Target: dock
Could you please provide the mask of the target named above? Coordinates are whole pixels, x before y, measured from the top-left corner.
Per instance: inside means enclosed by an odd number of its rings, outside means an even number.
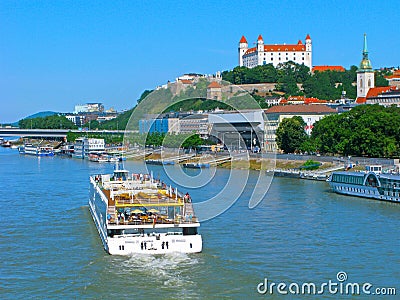
[[[184,162],[196,156],[194,155],[196,154],[183,154],[185,155],[181,155],[170,157],[163,159],[149,159],[144,161],[149,164],[160,165],[174,165],[175,163],[179,163]]]

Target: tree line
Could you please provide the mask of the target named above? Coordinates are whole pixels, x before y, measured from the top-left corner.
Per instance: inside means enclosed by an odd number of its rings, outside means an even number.
[[[357,67],[353,66],[343,72],[330,70],[322,72],[317,71],[312,74],[309,68],[302,64],[298,64],[291,61],[280,64],[275,68],[272,64],[257,66],[253,68],[241,67],[236,67],[230,71],[222,71],[222,79],[234,84],[276,83],[275,90],[280,92],[284,92],[286,96],[304,95],[307,97],[314,97],[325,100],[334,100],[340,98],[343,90],[346,91],[347,97],[352,99],[356,99],[356,87],[354,84],[356,81],[356,75]],[[383,76],[388,74],[385,70],[375,71],[375,86],[388,86],[388,82]],[[302,88],[297,87],[300,83]]]
[[[19,126],[19,128],[26,129],[77,129],[77,127],[72,121],[68,120],[65,116],[57,115],[51,115],[53,116],[39,117],[33,118],[23,119],[18,122]]]
[[[280,124],[276,132],[276,142],[280,149],[287,153],[300,152],[305,152],[312,153],[316,152],[333,155],[338,154],[346,156],[350,155],[355,156],[380,157],[400,157],[400,108],[395,106],[385,107],[377,104],[375,105],[360,105],[345,113],[326,116],[321,120],[316,122],[310,137],[306,134],[304,129],[306,124],[301,117],[296,116],[292,118],[284,119]]]

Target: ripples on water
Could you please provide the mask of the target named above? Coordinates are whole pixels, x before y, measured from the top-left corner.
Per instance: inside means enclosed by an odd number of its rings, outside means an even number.
[[[112,166],[71,159],[23,157],[8,149],[0,149],[0,181],[2,190],[0,216],[3,225],[0,234],[0,298],[80,298],[97,299],[101,298],[194,299],[216,299],[273,298],[277,295],[259,296],[256,291],[257,284],[265,278],[275,282],[313,282],[320,283],[335,280],[337,272],[346,271],[351,282],[370,282],[377,286],[396,286],[399,292],[400,272],[399,248],[400,205],[337,195],[330,192],[327,184],[319,182],[275,178],[265,199],[253,210],[248,209],[248,201],[258,175],[253,173],[241,198],[226,212],[214,219],[202,223],[200,230],[203,236],[204,250],[202,254],[179,254],[160,256],[144,256],[136,255],[128,257],[110,256],[105,253],[87,207],[89,181],[87,175],[112,171]],[[217,194],[225,184],[230,171],[218,169],[213,180],[205,186],[189,190],[195,202]],[[154,175],[168,181],[161,167],[152,165]],[[129,162],[125,166],[131,170],[144,167],[139,163]],[[199,170],[186,170],[190,177],[197,175]],[[178,174],[177,167],[172,166],[168,173]],[[211,170],[203,172],[202,176],[212,176]]]

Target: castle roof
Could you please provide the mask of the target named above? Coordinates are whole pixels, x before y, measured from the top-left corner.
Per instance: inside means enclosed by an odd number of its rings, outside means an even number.
[[[207,87],[208,88],[221,88],[221,85],[215,81],[211,82]]]
[[[247,41],[245,37],[243,36],[245,35],[243,35],[240,40],[240,43],[247,43]]]
[[[291,45],[287,45],[283,44],[285,45],[264,45],[264,51],[267,52],[285,52],[283,51],[292,52],[300,52],[305,51],[305,46],[302,44]],[[245,53],[244,55],[247,55],[253,53],[257,51],[257,48],[255,47],[251,48],[249,48]]]
[[[315,66],[312,68],[312,72],[319,71],[319,72],[330,71],[335,71],[344,72],[345,70],[345,68],[341,66]]]
[[[257,40],[259,41],[263,41],[262,35],[261,34],[259,35]]]
[[[307,40],[311,40],[311,38],[309,34],[307,34],[306,39]]]

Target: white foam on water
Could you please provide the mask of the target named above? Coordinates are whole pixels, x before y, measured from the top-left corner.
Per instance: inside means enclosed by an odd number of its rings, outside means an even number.
[[[143,284],[153,284],[161,288],[167,289],[171,291],[175,291],[181,295],[190,295],[195,297],[197,288],[196,282],[192,280],[191,272],[199,267],[199,259],[194,256],[183,253],[173,253],[162,255],[135,254],[137,253],[124,257],[115,257],[114,265],[116,265],[113,272],[123,276],[130,274],[139,286]]]

